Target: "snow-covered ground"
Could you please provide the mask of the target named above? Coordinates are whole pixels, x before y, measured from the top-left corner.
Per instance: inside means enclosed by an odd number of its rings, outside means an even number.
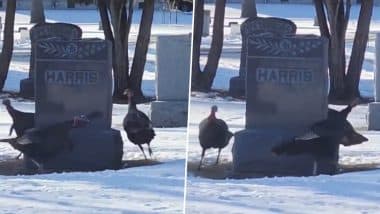
[[[343,165],[369,166],[376,169],[330,176],[323,175],[314,177],[289,177],[246,179],[239,180],[233,179],[209,179],[210,175],[205,172],[201,174],[194,170],[199,162],[201,153],[201,148],[198,141],[198,125],[201,120],[208,116],[211,106],[216,104],[219,108],[217,116],[225,120],[233,133],[245,128],[245,102],[228,98],[215,97],[211,94],[193,93],[191,99],[188,152],[188,167],[186,209],[187,213],[241,213],[378,213],[380,208],[380,132],[367,131],[367,119],[368,105],[361,105],[355,108],[348,118],[356,129],[370,140],[362,144],[350,147],[342,147],[339,163]],[[240,36],[230,35],[230,29],[227,22],[234,21],[241,22],[240,16],[240,4],[229,4],[226,10],[225,38],[223,51],[213,89],[228,90],[230,77],[238,76],[241,40]],[[319,34],[318,28],[313,26],[314,8],[309,5],[296,5],[288,4],[284,5],[258,4],[258,11],[261,16],[275,16],[291,19],[297,24],[298,33]],[[361,78],[360,89],[362,94],[366,96],[373,96],[374,63],[375,55],[374,32],[380,31],[380,7],[375,7],[374,12],[370,40],[366,54],[366,58]],[[205,166],[203,171],[217,170],[224,167],[229,167],[232,159],[231,150],[233,142],[233,138],[227,147],[222,150],[220,166],[213,166],[217,155],[217,150],[210,149],[206,151]],[[359,10],[359,6],[354,6],[352,18],[349,25],[349,37],[347,45],[348,55],[352,45],[352,35]],[[203,38],[202,47],[205,54],[210,44],[210,37]],[[201,63],[205,63],[206,55],[202,54]],[[213,10],[213,6],[208,4],[207,8]],[[220,174],[217,178],[224,178]]]
[[[162,163],[157,165],[123,169],[116,171],[110,170],[99,172],[85,172],[24,176],[0,176],[0,213],[7,213],[85,213],[182,213],[183,205],[185,165],[186,128],[159,128],[155,129],[157,135],[152,142],[153,159]],[[113,110],[113,128],[121,130],[124,143],[124,153],[123,160],[140,160],[144,158],[138,147],[129,142],[122,128],[122,121],[128,106],[115,104]],[[0,107],[0,136],[7,137],[11,120],[3,107]],[[0,144],[0,161],[9,160],[19,153],[6,144]],[[34,103],[26,101],[14,102],[15,108],[27,111],[33,111]],[[149,105],[138,105],[138,108],[148,113]]]
[[[182,213],[184,195],[186,144],[186,127],[179,128],[157,128],[155,137],[151,144],[153,152],[153,159],[161,164],[157,165],[131,168],[116,171],[110,170],[99,172],[82,172],[25,176],[0,176],[0,213],[7,213]],[[152,33],[153,37],[148,54],[148,59],[143,80],[143,90],[146,95],[155,96],[155,36],[159,34],[188,34],[191,30],[192,14],[178,13],[178,23],[175,25],[175,13],[172,14],[172,23],[168,21],[169,13],[156,12]],[[49,21],[74,23],[81,27],[85,38],[93,37],[104,38],[102,31],[98,31],[99,14],[94,10],[46,10],[46,16]],[[30,40],[20,40],[20,34],[16,31],[15,38],[15,50],[5,88],[6,91],[19,92],[19,81],[28,77],[30,49]],[[112,127],[121,131],[124,142],[124,153],[123,160],[142,160],[143,156],[138,147],[129,142],[122,127],[122,121],[129,106],[114,104],[113,108]],[[11,124],[11,119],[3,106],[0,106],[0,138],[6,138]],[[0,161],[4,161],[15,157],[19,153],[6,144],[0,144]],[[139,17],[142,11],[135,11],[131,34],[131,43],[130,52],[132,56],[138,29]],[[12,99],[15,108],[25,111],[34,112],[34,102],[20,99]],[[29,26],[29,11],[17,11],[15,31],[18,27]],[[149,104],[142,104],[137,107],[148,114],[150,108]],[[4,11],[0,11],[0,16],[4,17]],[[2,95],[1,100],[6,95]]]

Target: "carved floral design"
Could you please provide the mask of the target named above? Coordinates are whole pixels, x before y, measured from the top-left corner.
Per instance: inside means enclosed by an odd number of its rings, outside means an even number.
[[[309,41],[293,42],[292,40],[284,38],[280,40],[270,40],[265,38],[255,37],[250,37],[248,41],[250,45],[255,45],[255,48],[259,50],[264,51],[269,54],[275,55],[286,56],[296,56],[298,55],[307,53],[314,49],[318,48],[323,43],[320,41]]]
[[[106,46],[105,44],[98,44],[90,43],[82,45],[79,45],[75,43],[60,43],[44,41],[38,44],[39,48],[42,48],[44,53],[54,57],[69,58],[71,58],[76,57],[80,59],[86,57],[88,57],[94,55],[98,52],[102,51]]]

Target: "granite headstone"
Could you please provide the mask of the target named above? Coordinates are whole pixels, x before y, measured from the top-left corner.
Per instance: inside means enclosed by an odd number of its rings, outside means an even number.
[[[235,172],[252,172],[263,173],[267,175],[289,174],[300,175],[312,175],[314,158],[308,155],[302,155],[290,157],[286,156],[275,157],[271,154],[271,150],[274,146],[289,140],[306,132],[311,125],[326,118],[328,106],[327,98],[328,90],[328,40],[317,36],[303,36],[299,35],[288,37],[266,36],[250,36],[247,40],[247,62],[246,67],[247,71],[246,82],[246,129],[235,134],[235,142],[233,148],[233,167]],[[323,168],[318,172],[323,174]]]
[[[103,116],[94,120],[84,128],[71,129],[70,136],[74,146],[72,151],[66,151],[61,153],[55,158],[44,164],[44,168],[50,170],[90,170],[113,169],[120,167],[123,150],[123,145],[120,132],[111,128],[112,104],[112,46],[110,42],[98,39],[76,40],[67,41],[58,39],[39,40],[36,44],[36,70],[38,70],[35,77],[36,111],[35,123],[37,127],[43,127],[52,124],[70,119],[74,116],[96,112],[101,112]]]
[[[241,26],[242,46],[241,50],[240,63],[239,76],[234,77],[230,79],[230,86],[229,91],[232,96],[240,97],[245,95],[245,86],[246,66],[247,38],[253,35],[256,36],[274,36],[278,37],[295,35],[297,29],[295,24],[291,21],[286,19],[272,17],[266,18],[258,17],[256,18],[250,18],[245,21]]]
[[[42,23],[34,26],[30,29],[31,51],[29,73],[29,78],[21,80],[20,85],[20,95],[25,98],[34,97],[34,86],[35,64],[35,45],[38,40],[52,38],[57,38],[65,40],[71,40],[80,39],[82,35],[82,30],[77,26],[72,24],[64,23]]]

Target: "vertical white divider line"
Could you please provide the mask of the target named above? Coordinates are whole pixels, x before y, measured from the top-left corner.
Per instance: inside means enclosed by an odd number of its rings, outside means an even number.
[[[192,75],[192,71],[193,51],[193,43],[194,23],[194,17],[195,5],[197,0],[193,1],[192,21],[192,30],[190,35],[191,37],[191,42],[190,65],[189,80],[188,99],[188,114],[186,132],[187,130],[186,139],[186,156],[185,160],[184,187],[184,195],[183,210],[183,214],[186,214],[187,194],[187,188],[188,168],[188,164],[189,144],[189,140],[190,136],[189,129],[190,124],[191,98],[191,89]]]

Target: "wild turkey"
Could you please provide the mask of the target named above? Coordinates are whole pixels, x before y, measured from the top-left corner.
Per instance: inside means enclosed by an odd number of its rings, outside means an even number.
[[[359,99],[356,99],[350,103],[346,108],[340,111],[338,111],[331,109],[328,110],[328,115],[327,119],[320,122],[318,122],[311,127],[311,131],[317,135],[317,136],[324,137],[332,136],[337,137],[339,136],[343,138],[347,133],[350,133],[355,130],[353,128],[347,119],[348,115],[352,110],[359,102]],[[357,144],[354,141],[353,144]]]
[[[316,174],[318,169],[318,162],[324,158],[331,158],[336,156],[335,152],[338,148],[340,144],[347,146],[358,144],[369,140],[366,137],[356,132],[350,123],[347,119],[348,114],[350,113],[353,107],[357,104],[357,99],[340,112],[329,108],[328,117],[326,120],[317,123],[312,126],[311,129],[317,136],[310,139],[295,139],[276,146],[272,148],[272,152],[276,155],[291,155],[308,154],[313,156],[315,160],[314,165],[313,174]]]
[[[26,131],[23,136],[14,138],[6,139],[1,139],[0,142],[6,142],[10,144],[13,148],[23,153],[35,163],[40,170],[44,169],[43,168],[43,164],[60,153],[64,151],[70,151],[73,147],[72,143],[69,138],[69,131],[73,128],[81,127],[85,125],[91,121],[89,119],[99,118],[102,114],[98,112],[94,112],[84,116],[77,116],[70,120],[39,128],[33,128]]]
[[[212,106],[210,115],[199,123],[199,141],[202,148],[202,153],[200,162],[198,168],[200,170],[204,156],[205,156],[205,151],[210,148],[218,148],[218,155],[215,164],[219,164],[218,163],[220,155],[222,149],[227,146],[229,142],[233,135],[233,133],[229,131],[226,122],[221,119],[216,119],[216,113],[218,109],[217,106]]]
[[[150,145],[151,142],[155,136],[155,133],[152,127],[152,124],[150,120],[147,115],[137,109],[135,101],[133,92],[128,89],[124,92],[128,97],[129,106],[128,108],[128,112],[125,117],[123,121],[123,126],[128,138],[131,142],[139,147],[143,154],[145,159],[147,159],[142,144],[147,144],[150,157],[152,156],[152,151]]]
[[[34,113],[23,112],[18,110],[14,109],[9,99],[4,99],[3,102],[7,110],[13,121],[13,122],[10,128],[9,135],[12,135],[12,131],[15,130],[17,136],[20,137],[24,134],[27,129],[30,129],[34,127]],[[21,152],[16,158],[17,159],[21,156]]]
[[[26,130],[34,127],[34,113],[24,112],[15,109],[11,104],[10,100],[9,99],[5,99],[4,98],[3,103],[6,107],[7,110],[13,121],[13,123],[10,128],[9,135],[11,135],[13,130],[15,130],[17,136],[22,136]]]

